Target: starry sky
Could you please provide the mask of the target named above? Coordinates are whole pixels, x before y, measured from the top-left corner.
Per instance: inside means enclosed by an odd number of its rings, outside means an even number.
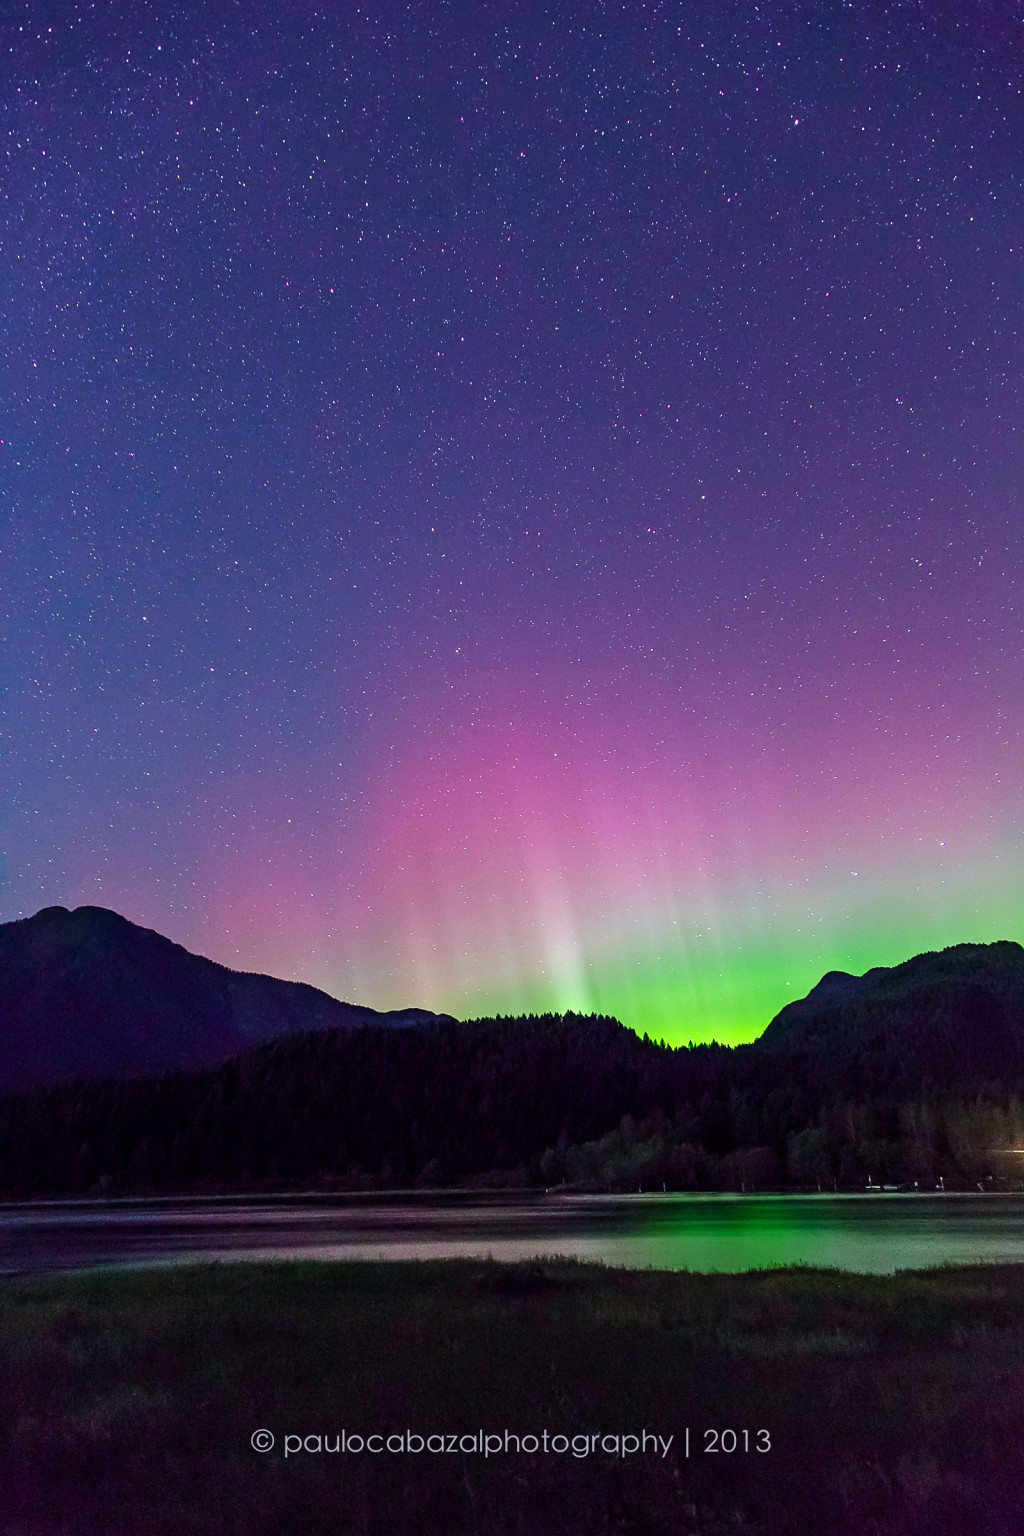
[[[670,1042],[749,1039],[831,967],[857,971],[956,942],[1021,938],[1020,584],[1024,457],[1024,9],[1018,0],[742,0],[413,0],[331,5],[294,0],[31,0],[0,11],[0,496],[7,533],[8,847],[0,919],[56,904],[102,903],[224,964],[309,981],[354,1002],[455,1012],[602,1011]]]

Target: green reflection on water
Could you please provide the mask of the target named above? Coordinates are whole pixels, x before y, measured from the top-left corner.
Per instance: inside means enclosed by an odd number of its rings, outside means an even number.
[[[1022,1260],[1024,1249],[1019,1200],[1015,1197],[888,1194],[877,1196],[717,1196],[656,1199],[637,1209],[631,1235],[610,1235],[599,1244],[600,1256],[610,1263],[701,1271],[735,1271],[779,1265],[829,1266],[876,1273],[955,1262]]]

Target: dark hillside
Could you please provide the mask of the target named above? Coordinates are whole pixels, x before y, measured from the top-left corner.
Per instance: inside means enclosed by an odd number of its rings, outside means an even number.
[[[128,1077],[174,1069],[202,1067],[226,1059],[247,1046],[282,1033],[373,1022],[403,1025],[435,1017],[422,1009],[386,1014],[344,1003],[309,985],[233,970],[194,954],[164,937],[101,907],[83,906],[72,911],[52,906],[27,919],[0,925],[0,1091],[72,1077]]]
[[[340,1178],[358,1184],[363,1175],[383,1184],[442,1183],[489,1170],[521,1170],[547,1146],[596,1137],[631,1111],[667,1114],[674,1103],[677,1053],[639,1038],[612,1019],[566,1016],[460,1022],[437,1020],[410,1031],[376,1027],[319,1031],[277,1039],[214,1069],[139,1080],[59,1085],[0,1100],[0,1191],[26,1194],[88,1189],[105,1175],[140,1186],[193,1186],[209,1179],[219,1186]]]
[[[98,908],[51,909],[0,931],[5,1016],[2,1063],[9,1084],[28,1086],[0,1097],[0,1196],[307,1186],[369,1188],[474,1183],[666,1188],[862,1187],[868,1182],[1020,1182],[1024,1139],[1024,953],[1018,944],[962,945],[856,978],[830,972],[805,1000],[787,1006],[755,1045],[669,1049],[606,1017],[569,1015],[457,1021],[414,1010],[386,1016],[340,1003],[308,986],[232,972]]]
[[[1016,942],[1002,941],[988,945],[963,944],[917,956],[893,968],[876,968],[860,978],[830,972],[806,998],[789,1004],[774,1018],[753,1048],[760,1053],[797,1053],[820,1058],[811,1070],[851,1086],[903,1088],[924,1080],[947,1084],[1016,1077],[1024,1070],[1024,949]]]

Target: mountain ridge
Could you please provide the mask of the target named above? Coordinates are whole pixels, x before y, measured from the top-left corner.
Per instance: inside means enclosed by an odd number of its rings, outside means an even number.
[[[417,1007],[383,1012],[337,999],[311,985],[228,968],[104,907],[86,905],[72,909],[51,905],[30,916],[0,926],[0,1090],[22,1088],[64,1077],[136,1076],[168,1070],[209,1066],[278,1035],[332,1027],[359,1027],[370,1023],[404,1028],[443,1016]]]
[[[0,931],[0,1174],[0,1195],[19,1199],[95,1193],[314,1187],[389,1188],[464,1182],[605,1188],[855,1188],[876,1182],[1001,1187],[1017,1178],[1024,1139],[1024,948],[1012,941],[952,947],[854,977],[834,971],[777,1015],[757,1043],[670,1048],[608,1017],[570,1014],[460,1021],[411,1009],[384,1015],[330,998],[315,988],[224,968],[100,908],[50,909]],[[1,1078],[21,1040],[31,1071],[13,1084]],[[67,1053],[68,1036],[87,1056],[84,1070]],[[50,1059],[30,1034],[39,1025]]]
[[[792,1001],[780,1010],[751,1048],[761,1053],[806,1053],[829,1056],[838,1065],[850,1060],[914,1064],[914,1071],[929,1061],[941,1075],[956,1072],[966,1076],[998,1076],[1024,1068],[1024,947],[1010,939],[987,944],[965,943],[922,953],[892,967],[875,967],[858,977],[835,971],[827,973],[805,998]]]
[[[87,905],[72,909],[54,905],[0,927],[0,1093],[72,1078],[126,1078],[210,1067],[277,1038],[327,1029],[379,1026],[393,1030],[453,1019],[415,1007],[384,1012],[340,1000],[308,984],[226,967],[106,908]],[[754,1043],[733,1049],[761,1060],[780,1055],[800,1056],[811,1078],[838,1073],[869,1085],[921,1079],[932,1073],[945,1079],[1001,1077],[1024,1069],[1024,947],[1012,940],[961,945],[925,952],[891,967],[873,967],[859,977],[839,970],[827,971],[805,997],[785,1004]]]

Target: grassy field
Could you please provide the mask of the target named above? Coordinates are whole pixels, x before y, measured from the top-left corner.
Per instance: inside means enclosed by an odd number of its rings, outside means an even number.
[[[360,1536],[585,1536],[616,1532],[648,1536],[1020,1536],[1024,1531],[1024,1266],[975,1267],[878,1278],[815,1270],[760,1271],[736,1276],[616,1270],[564,1261],[519,1265],[448,1261],[371,1263],[299,1262],[201,1266],[5,1280],[0,1286],[0,1530],[4,1536]],[[250,1442],[259,1428],[273,1432],[275,1447],[260,1454]],[[451,1437],[493,1435],[484,1453]],[[387,1449],[386,1437],[409,1431],[411,1449]],[[620,1437],[659,1435],[644,1451]],[[375,1433],[385,1436],[380,1452],[357,1446]]]

